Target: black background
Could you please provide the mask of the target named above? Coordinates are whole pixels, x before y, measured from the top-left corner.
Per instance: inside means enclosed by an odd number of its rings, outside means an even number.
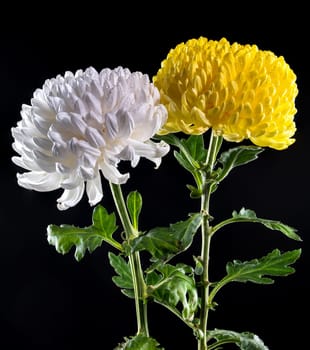
[[[11,161],[13,154],[10,130],[20,118],[20,108],[23,103],[29,104],[34,90],[41,87],[45,79],[61,74],[67,70],[74,71],[92,66],[99,70],[105,67],[114,68],[121,65],[133,71],[138,70],[153,76],[170,49],[183,41],[201,36],[218,40],[224,36],[231,42],[255,44],[278,55],[283,55],[296,74],[299,92],[296,102],[298,110],[296,117],[296,143],[284,151],[265,150],[257,161],[235,170],[221,185],[211,202],[211,212],[217,220],[227,218],[234,209],[238,210],[243,206],[255,210],[258,216],[280,220],[298,229],[303,242],[296,242],[275,231],[270,231],[259,225],[249,224],[231,226],[217,235],[212,242],[211,261],[211,277],[215,280],[224,274],[225,262],[234,259],[247,260],[265,255],[274,248],[285,250],[303,248],[302,258],[295,264],[296,273],[288,277],[277,279],[274,285],[232,284],[223,289],[216,300],[219,305],[215,312],[211,312],[209,326],[240,331],[250,331],[259,335],[272,350],[306,348],[308,339],[307,328],[308,303],[309,229],[308,213],[309,105],[307,100],[309,92],[308,26],[305,9],[296,2],[278,7],[270,3],[221,3],[192,1],[183,5],[163,4],[152,2],[143,5],[127,4],[84,3],[64,9],[64,4],[48,3],[25,8],[13,3],[12,10],[3,10],[0,36],[1,104],[1,165],[0,302],[0,348],[5,350],[18,348],[45,349],[112,349],[124,336],[133,335],[136,331],[133,302],[121,294],[111,281],[113,273],[106,258],[109,248],[105,245],[78,263],[73,259],[73,252],[62,257],[46,240],[46,225],[66,223],[84,226],[90,224],[92,208],[88,206],[85,196],[77,206],[64,212],[57,211],[56,200],[62,192],[41,193],[25,190],[17,185],[15,172],[20,171]],[[125,194],[137,188],[143,195],[144,207],[141,217],[141,229],[145,230],[184,219],[188,212],[198,210],[199,203],[190,199],[185,184],[192,181],[169,154],[157,171],[150,162],[142,160],[136,169],[131,170],[131,179],[124,187]],[[196,345],[190,330],[161,306],[152,304],[149,309],[151,334],[167,349],[195,349]],[[104,197],[102,203],[109,211],[114,210],[108,187],[104,184]],[[186,261],[191,263],[191,255],[200,253],[198,236],[191,250],[183,256]]]

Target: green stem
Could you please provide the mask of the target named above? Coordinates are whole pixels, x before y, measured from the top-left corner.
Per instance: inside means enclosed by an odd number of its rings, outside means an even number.
[[[209,303],[212,304],[214,298],[220,289],[228,283],[232,281],[230,280],[233,280],[233,277],[232,279],[228,279],[228,278],[220,282],[218,282],[212,290],[212,291],[209,296]]]
[[[143,275],[140,258],[139,252],[136,252],[129,255],[129,261],[133,282],[135,299],[135,303],[137,323],[137,335],[144,335],[149,336],[148,324],[147,315],[147,304],[145,298],[146,293],[145,292],[146,288]],[[138,234],[136,230],[133,226],[130,220],[125,202],[122,191],[120,185],[117,185],[110,182],[110,186],[111,190],[117,210],[125,232],[126,238],[128,240],[135,238]]]
[[[201,228],[201,237],[202,241],[201,246],[201,258],[203,266],[203,273],[201,277],[201,308],[199,328],[201,336],[198,342],[198,350],[208,350],[207,341],[207,329],[209,306],[209,288],[210,284],[209,277],[209,266],[210,246],[212,233],[212,229],[209,223],[210,217],[209,208],[210,200],[210,196],[212,192],[212,187],[215,185],[208,181],[207,174],[203,173],[203,186],[204,190],[201,199],[201,212],[203,216]],[[207,167],[211,173],[212,172],[221,143],[222,138],[216,136],[212,133],[210,137],[210,141],[208,151],[206,162]]]

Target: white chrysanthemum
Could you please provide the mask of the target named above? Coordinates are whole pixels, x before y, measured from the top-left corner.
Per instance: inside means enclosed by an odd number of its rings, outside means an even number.
[[[30,105],[23,105],[21,113],[22,119],[12,131],[15,141],[12,147],[21,157],[13,157],[13,163],[30,171],[22,174],[17,174],[19,185],[31,190],[48,191],[63,188],[64,192],[58,200],[58,209],[63,210],[78,204],[83,194],[85,187],[91,205],[98,203],[102,197],[100,170],[106,179],[116,184],[121,184],[127,181],[129,174],[121,174],[116,167],[121,160],[129,160],[134,168],[142,156],[152,161],[159,167],[162,158],[169,150],[169,146],[163,142],[157,143],[150,140],[167,120],[167,112],[164,106],[159,103],[159,91],[149,80],[148,76],[138,72],[131,73],[128,69],[120,67],[113,70],[104,68],[99,74],[94,68],[78,71],[74,74],[69,72],[50,80],[46,80],[42,89],[36,89]]]

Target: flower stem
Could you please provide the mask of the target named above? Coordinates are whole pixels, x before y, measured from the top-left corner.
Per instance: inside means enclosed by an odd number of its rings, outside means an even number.
[[[136,252],[129,255],[129,260],[134,288],[135,302],[137,325],[137,335],[144,335],[149,336],[148,324],[147,315],[147,305],[145,295],[145,290],[146,288],[143,275],[140,258],[139,252]],[[110,187],[117,210],[125,232],[126,238],[128,240],[135,238],[138,234],[136,230],[133,226],[130,220],[125,202],[121,188],[121,186],[110,182]]]
[[[215,183],[208,181],[207,174],[209,173],[203,173],[203,193],[201,197],[201,212],[203,216],[201,228],[201,258],[203,266],[203,273],[201,277],[201,308],[199,328],[201,336],[198,341],[198,350],[208,350],[207,341],[207,330],[208,314],[210,306],[209,303],[209,288],[210,284],[209,277],[209,266],[210,246],[212,233],[212,229],[209,223],[210,219],[209,207],[212,190]],[[209,172],[212,172],[221,143],[222,138],[211,133],[206,163]]]

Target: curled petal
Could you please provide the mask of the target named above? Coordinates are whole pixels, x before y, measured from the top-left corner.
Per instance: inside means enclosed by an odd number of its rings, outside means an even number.
[[[97,177],[91,180],[88,180],[86,183],[86,192],[89,199],[89,204],[92,206],[96,205],[99,201],[100,202],[103,196],[102,190],[101,179],[99,174]]]
[[[64,191],[60,198],[57,199],[57,206],[59,210],[65,210],[76,205],[81,199],[83,195],[85,186],[83,182],[79,186],[72,189],[68,189],[64,190]]]
[[[25,157],[21,158],[21,157],[14,156],[13,158],[12,156],[12,160],[14,164],[18,165],[18,166],[30,171],[38,171],[40,172],[41,170],[39,166],[31,160],[30,160]]]
[[[122,174],[117,170],[116,166],[106,163],[108,162],[103,162],[100,166],[102,173],[106,179],[115,184],[122,184],[126,183],[129,177],[129,174]]]
[[[31,190],[35,190],[41,192],[45,192],[54,190],[58,188],[59,188],[60,178],[58,174],[54,173],[48,173],[41,171],[34,171],[30,172],[21,174],[17,174],[18,184],[23,187]]]
[[[118,155],[119,158],[123,160],[127,160],[131,161],[132,168],[133,167],[135,167],[138,163],[140,159],[140,156],[137,155],[134,148],[130,145],[127,145]]]
[[[154,162],[156,166],[157,169],[161,163],[161,158],[166,155],[169,151],[170,147],[166,142],[162,141],[158,143],[156,143],[152,141],[142,142],[133,141],[132,140],[131,145],[135,152],[137,156],[146,158]]]

